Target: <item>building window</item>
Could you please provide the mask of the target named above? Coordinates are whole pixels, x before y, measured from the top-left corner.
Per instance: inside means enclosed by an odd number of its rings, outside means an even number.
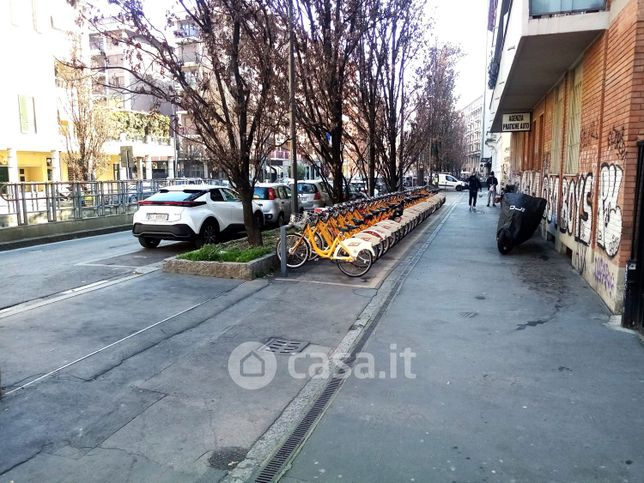
[[[576,174],[579,170],[580,136],[582,89],[582,70],[580,65],[574,71],[574,78],[572,92],[569,101],[569,110],[567,130],[567,143],[566,158],[564,174]]]
[[[552,131],[551,160],[549,168],[549,174],[559,174],[560,170],[563,123],[565,90],[565,84],[563,81],[557,89],[553,116]]]
[[[34,97],[28,96],[24,96],[18,95],[19,105],[19,113],[21,133],[26,134],[35,134],[37,129],[36,123],[35,106],[35,101]]]

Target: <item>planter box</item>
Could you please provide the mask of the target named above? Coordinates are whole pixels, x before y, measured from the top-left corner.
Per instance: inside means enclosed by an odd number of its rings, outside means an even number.
[[[262,276],[270,272],[279,267],[279,260],[276,254],[271,253],[263,256],[257,259],[246,263],[230,262],[192,261],[173,258],[167,259],[163,265],[163,271],[177,273],[224,278],[230,278],[246,280],[251,280]]]

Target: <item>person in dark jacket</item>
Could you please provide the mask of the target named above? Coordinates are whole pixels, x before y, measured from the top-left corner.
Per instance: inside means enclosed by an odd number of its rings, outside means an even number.
[[[488,197],[487,206],[490,207],[490,198],[492,201],[492,206],[495,207],[495,200],[497,193],[498,181],[494,174],[492,170],[487,179],[488,193]]]
[[[469,191],[469,211],[475,210],[477,199],[477,195],[481,188],[481,183],[476,174],[474,171],[468,179]]]

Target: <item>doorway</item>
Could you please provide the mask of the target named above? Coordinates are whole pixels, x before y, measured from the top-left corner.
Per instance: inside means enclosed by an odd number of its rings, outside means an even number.
[[[626,269],[626,284],[623,322],[624,326],[644,331],[644,142],[639,142],[638,147],[637,178],[634,206],[633,232],[631,258],[628,262]]]

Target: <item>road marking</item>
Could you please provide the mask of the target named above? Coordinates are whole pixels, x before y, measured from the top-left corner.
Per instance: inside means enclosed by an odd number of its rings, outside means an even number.
[[[221,298],[232,297],[232,302],[221,310],[207,317],[213,317],[234,306],[246,298],[251,296],[267,287],[269,283],[255,283],[258,281],[250,281],[241,284],[229,290],[225,291],[191,306],[176,313],[149,325],[107,345],[78,358],[32,380],[9,391],[4,394],[6,396],[10,395],[39,382],[69,367],[85,360],[151,329],[209,303]],[[241,290],[242,294],[235,293],[241,287],[250,287],[250,292],[244,295],[244,289]],[[222,333],[225,333],[234,327],[233,325],[225,327]],[[169,335],[172,337],[177,334]]]
[[[374,288],[370,282],[368,285],[359,285],[346,283],[336,282],[327,282],[323,281],[307,280],[288,278],[283,278],[279,277],[281,278],[276,278],[273,280],[285,282],[304,283],[320,284],[325,285],[339,286],[353,288]]]
[[[152,324],[129,335],[107,345],[53,370],[34,379],[27,383],[13,389],[5,393],[6,396],[23,389],[63,370],[86,359],[104,351],[120,343],[172,319],[184,314],[213,300],[214,299],[209,299],[194,305]]]
[[[131,280],[160,269],[162,262],[144,267],[138,267],[136,271],[129,275],[99,281],[73,288],[44,297],[25,302],[0,310],[0,319],[2,319],[20,314],[30,310],[45,306],[108,287]]]

